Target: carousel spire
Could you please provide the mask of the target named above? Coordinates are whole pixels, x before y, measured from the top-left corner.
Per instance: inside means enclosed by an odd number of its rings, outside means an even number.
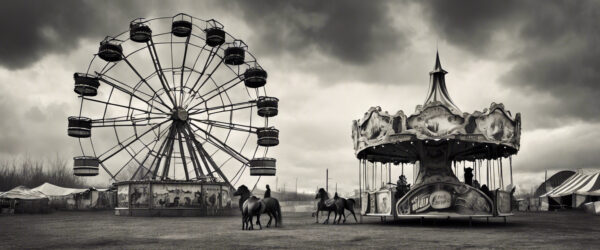
[[[430,84],[428,93],[425,101],[425,105],[435,102],[439,102],[441,103],[455,113],[462,113],[459,108],[455,105],[449,95],[445,82],[445,76],[448,72],[442,69],[441,63],[439,58],[439,54],[436,50],[436,60],[434,68],[430,73]]]

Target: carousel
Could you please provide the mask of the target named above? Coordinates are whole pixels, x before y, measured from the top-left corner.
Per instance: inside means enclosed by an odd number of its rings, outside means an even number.
[[[408,116],[401,110],[392,115],[378,107],[372,107],[364,115],[362,119],[353,121],[352,131],[355,153],[359,161],[359,187],[361,206],[361,215],[388,218],[418,217],[422,218],[431,217],[443,218],[460,217],[472,219],[478,217],[504,217],[512,215],[512,194],[514,190],[512,176],[512,155],[518,153],[521,127],[521,117],[519,112],[514,116],[500,104],[492,103],[489,109],[470,113],[462,112],[452,100],[446,87],[445,78],[446,72],[442,67],[437,53],[434,69],[430,73],[429,90],[423,105],[418,105],[414,114]],[[392,169],[394,165],[398,174],[392,178]],[[412,173],[411,179],[405,177]]]
[[[205,20],[181,13],[171,17],[133,20],[125,31],[117,35],[106,37],[84,72],[74,74],[74,90],[80,102],[78,114],[68,118],[68,135],[77,139],[81,150],[74,159],[74,174],[78,176],[100,176],[111,180],[117,191],[117,215],[181,216],[226,214],[237,209],[232,197],[234,185],[257,183],[262,176],[274,176],[276,172],[276,160],[267,156],[268,149],[279,144],[279,130],[269,125],[269,119],[278,114],[278,98],[268,95],[266,89],[267,73],[260,65],[245,43],[226,32],[222,24],[213,19]]]

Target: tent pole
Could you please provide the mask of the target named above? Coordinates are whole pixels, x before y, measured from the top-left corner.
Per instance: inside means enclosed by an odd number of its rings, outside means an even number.
[[[389,166],[389,176],[388,180],[389,178],[389,183],[391,183],[392,179],[391,175],[392,177],[391,170],[392,166],[390,162],[390,166],[389,164],[390,168]]]
[[[500,173],[501,181],[501,187],[504,188],[504,184],[503,171],[502,156],[499,160]]]
[[[360,208],[359,213],[360,219],[360,223],[362,223],[362,209],[363,205],[362,194],[362,180],[361,182],[362,177],[361,173],[362,161],[363,160],[359,159],[358,169],[359,175],[358,174],[359,180],[359,202]]]
[[[510,173],[511,183],[511,187],[513,184],[513,180],[512,165],[512,156],[510,156],[509,159],[510,163],[509,161],[510,165]]]
[[[490,187],[491,189],[490,180],[490,167],[489,160],[485,160],[487,161],[486,172],[486,183],[489,189]]]

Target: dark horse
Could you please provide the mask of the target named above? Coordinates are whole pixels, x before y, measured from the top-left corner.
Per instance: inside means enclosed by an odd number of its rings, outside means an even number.
[[[269,215],[270,218],[267,224],[267,227],[270,227],[273,217],[275,218],[275,226],[277,227],[282,224],[281,208],[279,203],[277,199],[271,197],[260,199],[256,196],[252,196],[250,191],[245,185],[241,185],[233,194],[235,196],[240,196],[239,206],[242,213],[242,229],[248,229],[253,230],[253,225],[252,220],[255,215],[257,218],[256,224],[262,229],[262,226],[260,222],[260,215],[265,213]]]
[[[328,225],[331,212],[334,212],[334,224],[337,218],[337,222],[339,225],[339,221],[342,217],[344,218],[343,223],[346,221],[345,210],[349,210],[357,221],[353,208],[355,203],[354,199],[347,199],[337,196],[337,192],[333,199],[329,199],[328,193],[322,188],[320,188],[316,195],[315,199],[320,199],[317,205],[316,220],[317,224],[320,211],[327,211],[328,215],[327,220],[322,223]]]

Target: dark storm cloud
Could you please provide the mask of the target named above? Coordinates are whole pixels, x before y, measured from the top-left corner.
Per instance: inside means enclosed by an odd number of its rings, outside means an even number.
[[[311,50],[315,50],[344,62],[359,65],[365,64],[375,60],[378,56],[398,49],[400,45],[406,42],[402,34],[393,27],[387,1],[363,1],[359,0],[343,1],[300,0],[284,1],[257,0],[259,1],[248,1],[224,2],[226,8],[236,8],[247,23],[254,31],[255,41],[260,41],[260,44],[252,44],[263,53],[278,54],[287,52],[300,57]]]
[[[444,39],[456,46],[481,57],[489,56],[504,59],[513,64],[513,68],[502,77],[501,81],[511,87],[525,92],[536,98],[536,94],[552,96],[556,101],[538,109],[544,115],[598,121],[600,117],[600,89],[597,85],[600,81],[600,72],[597,68],[600,63],[600,24],[598,20],[600,13],[600,1],[546,1],[542,2],[526,1],[522,2],[510,1],[486,1],[466,0],[464,1],[426,1],[424,10],[435,31],[440,34],[440,39]],[[504,55],[497,55],[496,51],[509,51]]]
[[[2,32],[2,39],[0,39],[0,66],[12,69],[25,68],[47,54],[63,52],[76,49],[79,39],[89,37],[100,39],[106,34],[115,34],[115,27],[122,27],[118,31],[127,29],[126,25],[133,17],[142,16],[146,10],[140,2],[122,1],[91,1],[65,0],[51,1],[40,0],[36,1],[9,1],[3,2],[0,11],[0,32]],[[123,11],[127,11],[128,15],[124,15]]]
[[[451,43],[468,51],[476,53],[484,53],[489,50],[492,40],[492,36],[501,29],[511,25],[514,22],[513,17],[517,15],[518,7],[513,0],[501,1],[490,1],[468,0],[453,1],[435,0],[423,1],[425,17],[431,21],[432,32],[437,33],[440,40],[446,40]]]

